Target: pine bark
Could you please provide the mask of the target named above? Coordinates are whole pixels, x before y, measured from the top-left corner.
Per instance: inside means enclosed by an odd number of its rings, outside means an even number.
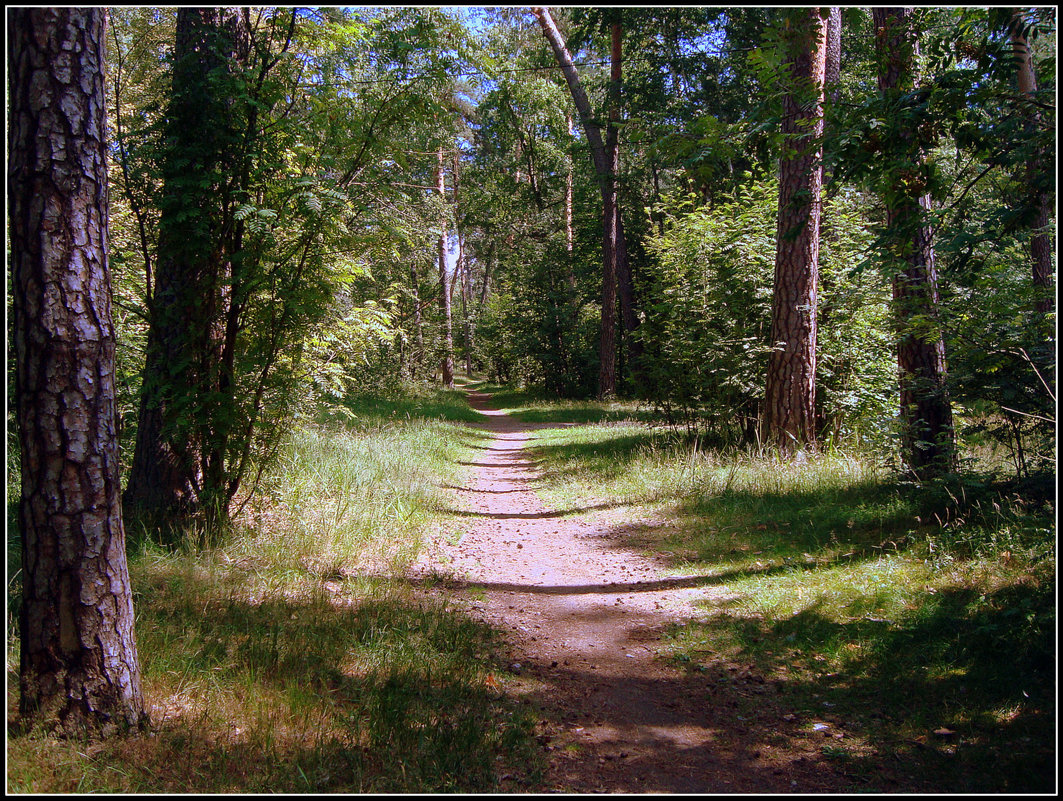
[[[1044,314],[1053,313],[1055,304],[1052,291],[1054,275],[1052,260],[1055,244],[1051,226],[1053,199],[1050,192],[1037,192],[1035,198],[1036,210],[1033,225],[1033,235],[1030,244],[1033,285],[1044,290],[1044,294],[1036,303],[1037,310]],[[1031,98],[1037,91],[1037,86],[1031,51],[1023,29],[1022,10],[1014,9],[1010,35],[1017,68],[1017,82],[1020,93]],[[1027,183],[1033,186],[1044,169],[1043,162],[1052,160],[1041,154],[1026,166]],[[1040,124],[1040,115],[1034,110],[1028,115],[1030,128]]]
[[[822,178],[823,101],[827,30],[817,8],[797,11],[790,40],[785,43],[789,51],[787,77],[790,87],[784,99],[782,129],[784,154],[780,157],[779,198],[771,338],[773,349],[769,358],[765,404],[765,425],[768,438],[787,453],[816,444],[815,387],[817,334],[818,272]]]
[[[68,734],[112,734],[146,726],[121,512],[114,376],[114,338],[108,265],[107,179],[104,92],[104,9],[20,8],[8,11],[10,87],[9,194],[17,417],[21,455],[20,537],[22,544],[22,604],[20,610],[20,712]]]
[[[902,458],[909,469],[922,480],[949,470],[953,466],[955,448],[952,411],[947,386],[945,347],[938,320],[939,301],[932,229],[927,219],[932,206],[929,193],[892,193],[886,204],[887,228],[893,238],[893,303],[897,332]],[[878,80],[880,90],[889,100],[914,90],[916,83],[915,67],[918,47],[913,8],[874,8],[873,13],[880,70]],[[926,158],[921,145],[910,132],[894,145],[902,148],[904,161],[910,173],[906,186],[918,186],[918,173]]]
[[[184,8],[178,10],[173,81],[167,124],[168,147],[163,160],[163,186],[158,253],[134,455],[124,499],[127,507],[171,522],[206,512],[209,516],[225,512],[224,445],[225,393],[234,391],[231,372],[237,326],[237,310],[232,304],[233,254],[240,248],[229,232],[242,230],[231,218],[234,206],[231,178],[240,162],[239,145],[244,132],[233,112],[234,100],[219,85],[221,77],[231,77],[249,55],[250,29],[246,9]]]

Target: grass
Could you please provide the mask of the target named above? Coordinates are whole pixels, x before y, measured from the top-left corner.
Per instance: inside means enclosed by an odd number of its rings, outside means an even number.
[[[677,666],[713,676],[742,696],[738,673],[752,670],[775,693],[773,711],[807,723],[826,721],[843,739],[825,739],[821,754],[863,789],[895,790],[883,776],[900,776],[903,789],[920,791],[1045,792],[1055,788],[1055,505],[1052,487],[968,474],[926,487],[909,486],[865,456],[831,453],[789,463],[750,451],[706,452],[689,439],[609,407],[588,405],[571,418],[576,425],[545,427],[535,432],[534,451],[543,477],[538,490],[549,505],[575,513],[609,507],[617,521],[614,532],[626,544],[658,557],[676,573],[699,576],[706,590],[699,620],[673,628],[663,653]],[[517,395],[507,402],[524,411],[535,402]],[[536,420],[558,423],[565,418],[561,408]],[[767,709],[763,696],[754,696],[749,711]]]
[[[1051,792],[1055,778],[1055,502],[1052,488],[968,474],[930,487],[907,486],[867,457],[836,452],[787,463],[746,450],[712,451],[661,427],[632,404],[549,403],[528,392],[498,391],[493,400],[535,425],[532,442],[542,476],[536,488],[548,506],[575,514],[606,509],[618,540],[655,556],[673,572],[699,577],[704,592],[699,618],[671,628],[660,654],[682,669],[707,675],[740,703],[745,726],[764,726],[764,741],[786,744],[782,718],[810,732],[817,724],[840,736],[822,739],[821,757],[864,790],[932,792]],[[152,736],[96,743],[65,742],[19,728],[16,711],[17,637],[8,636],[8,789],[17,792],[493,792],[535,787],[541,767],[530,712],[508,695],[499,633],[391,579],[414,557],[427,527],[440,524],[438,486],[461,483],[461,465],[483,438],[459,393],[423,393],[410,397],[350,399],[345,410],[294,432],[286,452],[228,541],[206,550],[164,548],[149,532],[133,532],[130,561],[144,683],[157,729]],[[753,676],[765,694],[746,695]]]
[[[130,564],[143,683],[155,729],[152,735],[94,743],[60,741],[42,732],[20,730],[17,712],[17,640],[9,620],[8,669],[8,791],[20,792],[486,792],[535,779],[539,766],[532,721],[525,707],[504,695],[507,678],[497,632],[443,601],[426,597],[394,579],[417,554],[424,532],[437,522],[439,484],[458,482],[478,432],[454,424],[470,411],[455,392],[409,398],[350,400],[346,422],[326,421],[294,431],[280,460],[225,542],[208,549],[164,547],[152,531],[131,531]]]

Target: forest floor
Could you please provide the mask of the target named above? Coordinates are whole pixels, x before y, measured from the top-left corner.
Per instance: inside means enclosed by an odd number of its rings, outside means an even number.
[[[539,719],[538,741],[545,750],[547,766],[539,788],[502,781],[511,791],[716,793],[737,792],[828,792],[864,788],[823,757],[825,745],[846,736],[838,727],[793,714],[780,699],[776,683],[759,675],[754,665],[724,660],[701,672],[683,671],[658,655],[667,629],[705,612],[705,601],[726,601],[727,588],[699,575],[675,575],[650,556],[630,550],[630,532],[651,522],[625,517],[625,509],[604,498],[587,498],[580,508],[547,509],[535,491],[540,474],[526,447],[537,430],[548,425],[522,423],[493,408],[488,394],[469,392],[470,404],[485,415],[484,430],[493,436],[470,469],[469,485],[448,487],[458,530],[440,530],[411,572],[414,583],[458,599],[472,615],[508,633],[505,688],[535,706]],[[917,789],[911,777],[892,776],[886,765],[873,783],[881,789]]]

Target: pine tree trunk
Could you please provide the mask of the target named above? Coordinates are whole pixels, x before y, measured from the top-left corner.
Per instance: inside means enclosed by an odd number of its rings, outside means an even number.
[[[236,331],[231,313],[232,252],[224,238],[234,210],[227,176],[233,172],[242,131],[232,112],[234,100],[219,87],[219,76],[232,74],[250,51],[250,29],[245,9],[183,8],[178,11],[174,70],[167,124],[169,142],[163,165],[163,193],[155,286],[150,305],[151,311],[136,444],[124,499],[127,507],[171,522],[202,513],[224,514],[229,498],[225,497],[224,450],[218,443],[228,434],[220,421],[228,417],[223,390],[233,391],[232,380],[226,380],[225,354],[233,350],[227,338]]]
[[[104,93],[104,33],[106,13],[104,9],[24,8],[9,10],[10,124],[9,189],[17,417],[22,458],[19,524],[22,547],[22,602],[20,610],[20,712],[68,733],[112,734],[146,725],[137,653],[121,511],[114,378],[114,341],[107,256],[107,184]]]
[[[947,373],[944,341],[937,321],[939,304],[932,229],[927,221],[931,206],[929,194],[921,193],[916,196],[897,196],[886,204],[887,229],[894,238],[893,302],[897,331],[902,457],[909,469],[922,480],[952,469],[955,449],[952,412],[947,387]],[[874,8],[873,12],[878,56],[880,63],[879,88],[888,98],[914,91],[918,44],[913,24],[914,8]],[[896,144],[905,150],[904,161],[918,170],[925,158],[920,143],[911,136]],[[924,321],[916,327],[911,324],[916,320]]]
[[[827,30],[817,8],[798,10],[791,33],[788,78],[790,89],[784,99],[783,133],[783,155],[780,159],[780,184],[771,337],[773,348],[769,359],[765,404],[765,422],[767,437],[787,453],[815,444],[815,382],[817,335],[818,271],[822,177],[822,150],[818,141],[823,131],[822,111]]]
[[[1036,195],[1036,211],[1033,227],[1034,232],[1030,245],[1032,261],[1032,279],[1035,286],[1045,290],[1044,296],[1037,301],[1037,310],[1045,315],[1054,311],[1052,255],[1055,249],[1051,226],[1053,199],[1049,192],[1041,192]],[[1019,91],[1028,97],[1033,96],[1037,88],[1031,52],[1024,31],[1021,11],[1015,8],[1010,35],[1017,66],[1017,80]],[[1052,161],[1041,156],[1027,164],[1027,183],[1033,185],[1044,168],[1043,161]],[[1040,115],[1035,111],[1028,115],[1030,127],[1036,126],[1040,121]]]

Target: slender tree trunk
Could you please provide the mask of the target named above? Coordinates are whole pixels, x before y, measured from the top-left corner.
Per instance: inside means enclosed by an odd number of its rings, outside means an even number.
[[[566,157],[566,185],[564,206],[565,214],[566,251],[571,255],[574,245],[573,212],[573,165],[571,155]],[[566,123],[570,139],[574,134],[573,123],[571,114],[566,111]],[[570,283],[574,285],[574,280]]]
[[[104,104],[104,9],[22,8],[8,10],[10,88],[9,193],[17,416],[21,454],[20,536],[22,544],[22,604],[20,610],[20,713],[70,734],[110,734],[146,726],[121,510],[114,377],[114,341],[108,262],[106,115]]]
[[[780,183],[771,339],[773,347],[769,360],[765,406],[765,424],[768,438],[785,451],[792,452],[804,446],[815,446],[815,382],[817,337],[818,269],[822,176],[822,149],[819,141],[823,131],[822,111],[827,30],[817,7],[793,12],[788,48],[788,92],[784,99],[783,154],[780,159]]]
[[[419,293],[419,278],[416,265],[411,264],[410,268],[411,290],[413,301],[414,327],[414,347],[411,352],[409,367],[411,379],[416,379],[421,373],[424,362],[424,342],[423,323]]]
[[[603,270],[602,315],[598,393],[600,398],[616,395],[616,302],[619,288],[625,329],[633,331],[638,321],[633,309],[631,276],[620,213],[618,193],[618,155],[619,85],[621,74],[621,27],[615,24],[611,30],[611,51],[610,120],[607,126],[605,142],[566,46],[548,10],[542,7],[532,8],[563,72],[590,146],[591,157],[599,182],[603,204]]]
[[[487,260],[484,266],[484,272],[477,312],[477,318],[482,318],[489,289],[489,285],[491,277],[497,269],[497,250],[496,245],[493,241],[490,246]]]
[[[453,370],[454,366],[450,279],[446,265],[447,243],[447,224],[442,221],[442,232],[438,241],[438,259],[441,291],[440,298],[440,308],[442,316],[442,346],[441,369],[443,386],[448,389],[454,389]],[[441,145],[438,150],[437,189],[441,198],[446,199],[444,150]]]
[[[168,150],[163,158],[163,193],[155,287],[152,299],[136,444],[124,499],[126,506],[172,521],[200,513],[225,515],[224,479],[215,442],[226,433],[215,428],[229,415],[223,397],[229,337],[235,330],[231,312],[232,244],[224,238],[233,211],[229,176],[238,162],[244,132],[233,112],[233,100],[219,84],[221,76],[231,76],[250,53],[250,27],[245,9],[183,8],[178,11],[174,69],[167,123]]]
[[[1045,315],[1054,311],[1054,297],[1051,291],[1054,284],[1052,257],[1055,250],[1055,245],[1051,222],[1053,198],[1050,192],[1038,192],[1036,198],[1036,211],[1033,228],[1034,232],[1030,245],[1032,262],[1033,285],[1045,290],[1044,296],[1037,301],[1037,310]],[[1010,36],[1017,65],[1017,80],[1019,91],[1027,97],[1032,97],[1037,90],[1036,78],[1033,66],[1032,55],[1023,28],[1022,10],[1015,8],[1013,14]],[[1027,165],[1027,183],[1033,185],[1044,169],[1044,161],[1052,161],[1039,154],[1038,158]],[[1028,114],[1031,128],[1040,123],[1040,114],[1035,110]]]
[[[639,323],[635,309],[633,280],[621,211],[620,192],[619,132],[618,128],[621,103],[620,91],[622,83],[622,26],[615,22],[611,27],[611,74],[610,89],[611,95],[608,133],[610,166],[611,170],[615,237],[615,256],[619,298],[626,350],[628,370],[633,374],[638,372],[642,351],[641,342],[633,335]]]
[[[469,261],[465,252],[463,238],[459,238],[459,247],[462,288],[462,306],[465,343],[465,368],[467,377],[471,377],[473,372],[474,334],[472,323],[472,310],[471,305],[472,279]]]
[[[893,299],[897,330],[902,456],[908,467],[922,480],[952,469],[955,449],[952,412],[947,387],[947,373],[944,342],[938,322],[939,304],[932,229],[927,221],[931,205],[930,196],[924,192],[914,196],[893,195],[886,203],[887,227],[893,238]],[[896,98],[915,89],[915,67],[918,48],[912,8],[874,8],[873,12],[880,69],[878,81],[880,89],[887,98]],[[918,185],[918,173],[925,159],[921,144],[910,134],[894,145],[904,149],[903,161],[915,168],[906,185]]]

